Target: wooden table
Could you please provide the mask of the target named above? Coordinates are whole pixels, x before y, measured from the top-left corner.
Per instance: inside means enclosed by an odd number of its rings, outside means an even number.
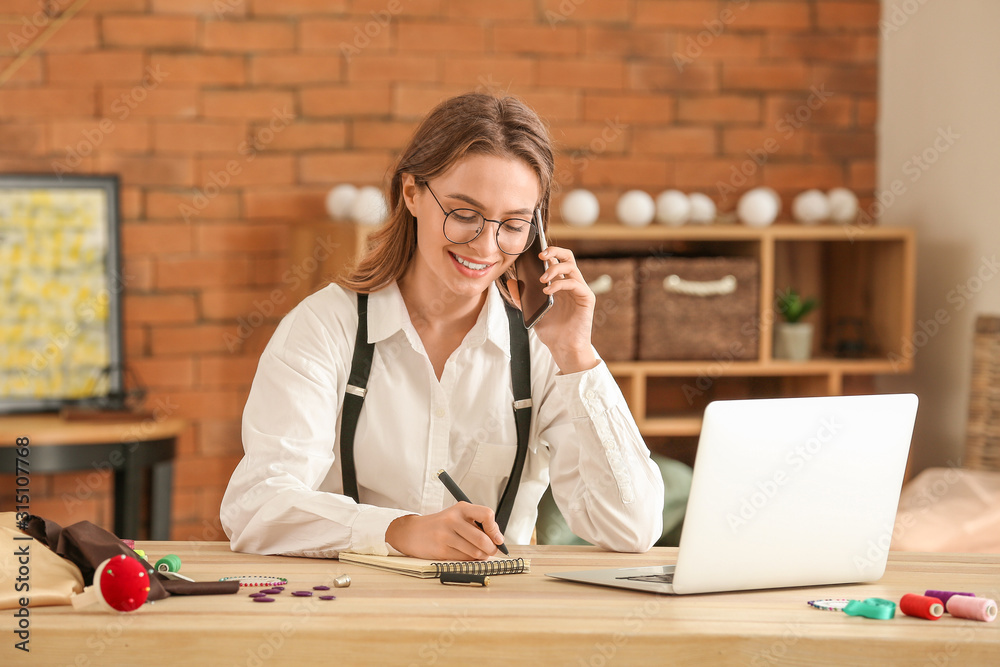
[[[656,595],[557,581],[542,575],[550,571],[674,562],[677,549],[659,548],[643,555],[606,553],[591,547],[516,547],[514,554],[531,558],[531,574],[495,576],[488,588],[457,587],[333,561],[233,554],[226,543],[206,542],[138,543],[152,560],[173,552],[183,560],[182,573],[203,581],[230,575],[261,574],[287,577],[289,587],[271,603],[252,603],[246,590],[231,596],[167,598],[129,615],[73,611],[69,606],[31,609],[31,658],[40,664],[245,665],[323,664],[408,665],[796,665],[996,665],[1000,654],[1000,622],[986,623],[949,617],[931,621],[898,615],[893,620],[879,621],[809,608],[807,599],[881,597],[898,602],[903,594],[928,589],[969,591],[1000,598],[1000,555],[892,553],[886,575],[876,584],[820,587],[678,597]],[[336,601],[291,597],[290,592],[328,584],[341,572],[353,578],[350,588],[331,589]],[[13,642],[11,613],[0,614],[0,632],[7,650]]]
[[[114,534],[123,537],[140,538],[140,495],[144,487],[143,471],[151,468],[151,481],[148,492],[150,520],[149,537],[156,540],[169,540],[173,466],[176,439],[185,427],[185,422],[179,419],[125,414],[109,418],[67,420],[54,413],[2,416],[0,420],[0,473],[24,473],[24,461],[19,471],[15,447],[16,438],[28,437],[30,441],[27,468],[31,474],[59,473],[84,470],[114,471]]]

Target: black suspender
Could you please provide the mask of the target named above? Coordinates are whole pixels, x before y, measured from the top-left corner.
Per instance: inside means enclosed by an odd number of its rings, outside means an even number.
[[[502,533],[506,531],[525,462],[530,429],[532,404],[530,382],[530,355],[528,333],[523,323],[521,311],[505,302],[510,332],[510,361],[514,401],[513,405],[517,434],[517,450],[508,483],[500,499],[495,517]]]
[[[513,405],[517,434],[517,448],[510,476],[501,497],[495,516],[501,532],[505,532],[513,506],[527,454],[527,447],[530,429],[532,403],[530,389],[530,355],[528,333],[523,324],[521,312],[509,304],[505,303],[510,333],[511,372],[514,401]],[[340,451],[344,493],[359,503],[359,497],[354,456],[354,441],[358,420],[364,400],[375,346],[367,341],[367,294],[357,294],[359,321],[351,369],[345,393],[340,436]]]
[[[354,457],[354,439],[359,417],[364,400],[374,352],[374,344],[368,342],[367,330],[368,326],[367,315],[367,307],[368,295],[359,293],[357,297],[357,306],[359,318],[351,369],[344,397],[341,431],[341,453],[344,494],[359,502],[359,495]]]

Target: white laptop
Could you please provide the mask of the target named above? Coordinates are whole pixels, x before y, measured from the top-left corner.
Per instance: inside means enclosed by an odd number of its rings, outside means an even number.
[[[706,406],[676,565],[547,573],[557,579],[668,594],[685,594],[878,581],[884,572],[918,404],[914,394],[716,401]]]

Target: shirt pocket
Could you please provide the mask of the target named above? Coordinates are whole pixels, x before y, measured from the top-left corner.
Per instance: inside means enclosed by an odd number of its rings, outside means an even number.
[[[479,442],[476,446],[475,454],[471,464],[462,481],[463,488],[473,501],[490,506],[495,507],[505,484],[510,475],[517,449],[515,445]]]

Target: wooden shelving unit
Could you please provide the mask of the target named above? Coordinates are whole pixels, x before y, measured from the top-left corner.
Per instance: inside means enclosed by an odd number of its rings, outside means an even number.
[[[701,412],[710,400],[726,398],[822,395],[836,395],[869,391],[875,375],[909,372],[913,359],[904,353],[904,345],[913,334],[915,274],[915,235],[909,228],[782,224],[757,229],[739,225],[716,225],[669,227],[656,224],[640,228],[601,223],[585,229],[553,224],[550,231],[551,243],[571,248],[578,257],[620,255],[711,255],[755,257],[760,267],[757,360],[747,361],[720,358],[688,361],[634,361],[609,363],[644,435],[652,437],[694,437],[701,431]],[[822,306],[806,320],[815,323],[813,359],[801,363],[773,358],[772,346],[776,291],[789,286],[818,297]],[[838,358],[835,353],[837,329],[845,320],[862,323],[867,350],[861,358]]]
[[[730,398],[850,394],[871,391],[874,376],[911,371],[912,359],[904,353],[904,342],[912,339],[915,301],[915,235],[911,228],[781,224],[759,229],[738,225],[649,226],[634,229],[610,222],[582,228],[551,224],[549,242],[573,249],[578,257],[618,255],[711,255],[755,257],[760,264],[758,359],[747,362],[727,359],[609,362],[610,367],[629,403],[642,433],[650,438],[695,437],[700,432],[702,411],[710,400]],[[294,229],[289,259],[298,276],[310,269],[292,303],[326,283],[326,279],[343,269],[360,251],[372,229],[338,222],[306,223]],[[815,323],[813,358],[805,363],[773,359],[774,294],[786,285],[819,298],[821,307],[806,319]],[[836,324],[846,318],[864,323],[867,351],[863,358],[838,358],[835,353]],[[336,249],[323,255],[321,262],[309,261],[320,241]]]

